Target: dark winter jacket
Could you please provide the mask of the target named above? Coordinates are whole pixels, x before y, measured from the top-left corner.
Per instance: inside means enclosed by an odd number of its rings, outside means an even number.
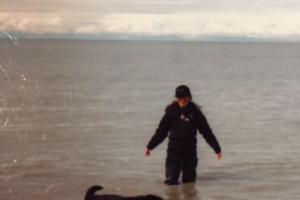
[[[155,133],[146,147],[151,150],[161,143],[168,135],[169,137],[168,147],[167,154],[167,159],[182,159],[197,158],[197,153],[196,149],[197,139],[196,137],[197,133],[197,129],[202,135],[208,144],[214,149],[215,153],[221,152],[221,148],[206,119],[197,105],[192,102],[189,103],[185,108],[181,108],[176,101],[167,107],[164,115],[160,122],[158,127]]]

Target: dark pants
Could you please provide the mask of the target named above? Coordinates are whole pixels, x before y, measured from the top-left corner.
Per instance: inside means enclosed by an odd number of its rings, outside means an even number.
[[[166,181],[168,181],[172,183],[177,183],[181,172],[182,174],[182,182],[185,183],[195,182],[196,178],[196,175],[197,159],[193,158],[195,159],[172,160],[167,159],[166,164]]]

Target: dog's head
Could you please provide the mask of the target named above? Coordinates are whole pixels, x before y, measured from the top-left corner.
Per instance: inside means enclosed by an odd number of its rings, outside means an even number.
[[[155,195],[146,195],[144,199],[147,200],[164,200],[160,197]]]

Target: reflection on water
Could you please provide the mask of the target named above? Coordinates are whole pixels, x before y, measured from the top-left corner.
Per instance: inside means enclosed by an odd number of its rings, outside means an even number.
[[[201,200],[200,195],[197,189],[195,184],[191,183],[192,184],[184,184],[180,186],[171,186],[167,188],[166,188],[165,192],[166,200]]]

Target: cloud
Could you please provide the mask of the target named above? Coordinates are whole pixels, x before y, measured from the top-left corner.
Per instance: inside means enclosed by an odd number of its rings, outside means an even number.
[[[205,35],[242,35],[259,37],[263,37],[293,35],[300,35],[300,13],[282,9],[283,10],[249,10],[244,12],[238,11],[208,11],[196,12],[158,13],[117,13],[103,14],[83,12],[81,13],[64,13],[60,12],[44,13],[0,13],[0,30],[5,32],[14,31],[41,33],[62,33],[87,34],[116,33],[127,34],[135,36],[146,35],[154,36],[167,35],[175,35],[185,38],[196,38]]]
[[[101,26],[97,25],[99,26],[95,25],[85,25],[87,26],[78,27],[80,28],[75,28],[74,33],[86,34],[90,34],[101,33]]]
[[[146,35],[148,34],[153,35],[164,35],[171,34],[189,37],[195,37],[203,35],[216,34],[227,34],[250,35],[264,36],[275,35],[281,35],[300,34],[300,21],[296,20],[300,18],[300,13],[292,12],[269,13],[267,12],[250,12],[246,13],[236,12],[203,12],[199,13],[185,13],[163,14],[135,14],[131,13],[125,14],[114,14],[106,15],[102,21],[102,24],[107,32],[118,33],[126,33]]]
[[[64,27],[63,26],[63,20],[62,16],[59,16],[51,14],[28,13],[19,14],[9,13],[1,13],[0,16],[0,29],[1,31],[34,32],[38,33],[51,32],[64,32],[66,31]]]

